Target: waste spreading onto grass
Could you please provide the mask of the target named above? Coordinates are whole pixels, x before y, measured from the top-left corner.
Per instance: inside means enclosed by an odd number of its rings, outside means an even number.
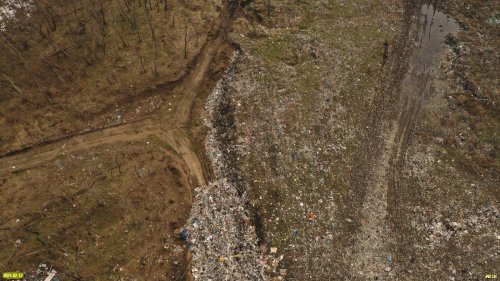
[[[214,120],[219,117],[215,115],[221,112],[217,109],[231,93],[225,91],[224,82],[231,77],[233,68],[229,68],[208,99],[206,106],[208,114],[206,124],[209,129],[209,133],[206,144],[206,148],[214,170],[215,179],[206,186],[201,186],[195,189],[195,197],[187,227],[183,235],[189,248],[192,252],[192,273],[195,280],[266,280],[264,274],[265,258],[258,253],[257,238],[254,227],[251,221],[251,216],[245,208],[247,201],[245,193],[239,192],[236,182],[232,180],[230,176],[232,167],[228,166],[222,144],[219,140],[219,135],[222,131]],[[236,59],[238,53],[234,54],[232,61]]]

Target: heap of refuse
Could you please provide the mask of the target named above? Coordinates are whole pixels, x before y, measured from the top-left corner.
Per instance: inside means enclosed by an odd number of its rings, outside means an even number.
[[[245,210],[241,199],[234,188],[227,182],[223,180],[211,183],[207,186],[197,188],[195,202],[192,208],[190,220],[187,228],[189,235],[187,239],[192,255],[192,274],[195,280],[265,280],[264,273],[265,259],[257,254],[256,239],[255,231]]]
[[[205,122],[209,129],[206,145],[206,149],[214,171],[214,180],[207,185],[196,188],[189,221],[182,235],[192,254],[191,267],[192,275],[195,280],[267,280],[264,271],[266,264],[266,256],[260,255],[257,245],[257,238],[251,217],[245,207],[247,203],[246,193],[238,192],[237,184],[231,175],[235,174],[234,166],[228,163],[228,148],[231,144],[221,142],[220,134],[227,132],[215,120],[220,117],[220,104],[227,104],[228,93],[223,86],[232,74],[232,68],[230,67],[207,100],[206,110],[209,115]]]

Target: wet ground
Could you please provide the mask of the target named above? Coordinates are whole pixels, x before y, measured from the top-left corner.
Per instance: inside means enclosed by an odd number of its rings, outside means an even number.
[[[423,4],[417,17],[419,21],[415,25],[418,30],[418,34],[415,40],[415,47],[410,58],[407,72],[403,79],[399,92],[398,116],[391,129],[382,133],[382,142],[383,152],[372,168],[373,172],[373,181],[367,183],[367,187],[361,215],[364,221],[357,236],[354,259],[358,262],[353,269],[362,278],[373,278],[386,275],[384,271],[391,275],[393,264],[386,262],[388,258],[392,260],[392,246],[398,248],[395,235],[390,235],[398,225],[402,217],[403,192],[401,184],[402,170],[408,145],[413,136],[415,124],[423,104],[434,92],[432,84],[432,76],[439,65],[443,55],[442,51],[446,48],[445,37],[458,32],[458,24],[451,18],[438,10],[431,4]],[[393,205],[388,210],[388,200],[390,195]]]

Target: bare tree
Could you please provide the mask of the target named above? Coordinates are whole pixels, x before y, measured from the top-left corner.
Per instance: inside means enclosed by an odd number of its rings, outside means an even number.
[[[185,60],[188,56],[188,44],[190,40],[190,38],[188,32],[188,27],[187,20],[185,24],[184,41],[184,58]]]
[[[140,50],[137,50],[137,55],[139,59],[141,67],[141,73],[146,73],[146,70],[144,66],[143,54],[142,53]]]
[[[151,32],[152,39],[154,46],[154,57],[153,61],[155,76],[158,76],[157,64],[158,52],[158,48],[157,43],[154,26],[151,19],[148,9],[145,2],[144,9],[146,18],[148,22],[149,27]]]
[[[10,84],[14,89],[22,95],[24,95],[24,93],[19,89],[21,88],[17,87],[13,80],[7,75],[4,73],[2,73],[2,75]]]
[[[113,19],[112,24],[111,24],[113,28],[116,32],[116,33],[118,36],[121,42],[123,47],[127,47],[128,44],[127,43],[123,37],[121,33],[117,27],[115,23],[116,21],[115,22],[115,17],[113,14]]]
[[[102,25],[105,26],[106,26],[106,21],[104,7],[104,3],[103,5],[104,0],[100,0],[100,7],[99,14],[101,15]]]
[[[56,22],[56,18],[54,12],[54,8],[46,1],[40,1],[39,4],[39,9],[41,12],[48,26],[51,30],[52,31],[56,31],[57,26]]]
[[[165,16],[168,8],[168,5],[167,0],[163,0],[164,8],[164,10]]]

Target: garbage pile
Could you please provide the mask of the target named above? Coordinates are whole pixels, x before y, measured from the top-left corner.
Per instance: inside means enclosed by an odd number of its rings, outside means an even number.
[[[225,180],[211,182],[208,186],[196,188],[196,195],[187,229],[188,235],[187,242],[192,253],[192,274],[195,280],[266,280],[263,274],[264,270],[265,259],[258,254],[255,231],[244,208],[244,199],[238,196],[236,189]]]
[[[220,104],[227,104],[228,93],[224,89],[225,77],[217,85],[208,100],[206,108],[208,115],[206,123],[209,129],[209,134],[207,138],[206,149],[214,170],[215,180],[206,186],[202,186],[195,189],[195,195],[189,221],[182,235],[192,254],[192,275],[195,280],[267,280],[264,271],[266,264],[266,258],[259,254],[256,232],[249,214],[245,207],[247,203],[246,192],[241,192],[236,181],[234,167],[230,162],[228,155],[227,131],[214,119],[220,118]],[[230,67],[225,74],[226,78],[232,75]],[[221,142],[221,134],[226,134],[222,138]]]
[[[435,244],[439,244],[445,241],[449,241],[451,238],[468,234],[471,232],[475,232],[488,227],[494,228],[495,222],[500,218],[500,214],[496,206],[485,206],[480,209],[474,214],[467,218],[455,221],[447,219],[442,220],[440,216],[436,216],[427,227],[427,230],[430,236],[426,239],[431,242],[432,248]]]
[[[28,271],[30,272],[25,272],[23,275],[23,281],[58,281],[61,280],[57,277],[58,273],[53,267],[44,263],[41,263],[36,270]]]
[[[6,31],[6,26],[5,21],[10,20],[16,20],[16,13],[24,13],[29,16],[29,14],[33,9],[34,5],[32,1],[12,0],[10,1],[4,1],[0,2],[0,31]]]

